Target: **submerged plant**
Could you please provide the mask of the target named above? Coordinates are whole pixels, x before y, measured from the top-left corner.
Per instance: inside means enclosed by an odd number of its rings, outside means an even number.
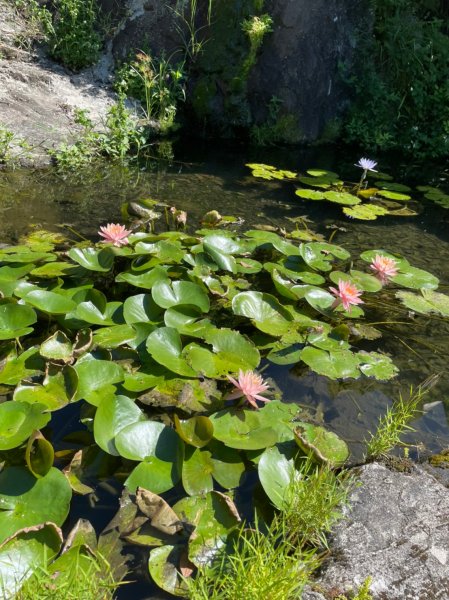
[[[366,454],[368,460],[384,457],[393,449],[402,443],[402,436],[408,431],[413,431],[410,422],[421,414],[419,407],[422,402],[423,396],[434,386],[438,379],[438,376],[433,376],[421,385],[415,390],[411,387],[407,396],[405,399],[401,392],[398,399],[387,410],[386,414],[380,418],[376,431],[372,434],[370,439],[367,443],[367,450]]]

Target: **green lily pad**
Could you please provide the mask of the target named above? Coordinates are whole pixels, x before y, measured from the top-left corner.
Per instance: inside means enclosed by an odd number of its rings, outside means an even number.
[[[34,310],[28,306],[12,303],[0,304],[0,340],[15,339],[26,335],[32,332],[34,329],[28,326],[37,322],[37,316]]]
[[[277,170],[274,166],[263,164],[253,163],[244,165],[252,170],[252,174],[254,177],[269,180],[275,179],[279,180],[286,179],[292,179],[296,177],[296,173],[286,170]]]
[[[142,273],[123,272],[116,276],[116,282],[125,282],[138,288],[151,289],[156,282],[169,280],[167,273],[168,267],[157,266]]]
[[[384,189],[377,192],[377,195],[386,198],[390,200],[399,201],[406,201],[411,200],[411,196],[407,194],[397,192]]]
[[[115,437],[121,430],[131,424],[146,420],[147,418],[134,401],[125,396],[117,395],[105,399],[100,405],[95,413],[94,422],[94,431],[95,441],[101,449],[110,454],[118,457],[120,454],[115,445]]]
[[[213,414],[210,417],[214,427],[214,438],[222,442],[231,448],[240,449],[253,450],[265,448],[274,445],[277,441],[277,431],[263,422],[257,411],[235,408],[233,409],[226,409]]]
[[[61,361],[67,363],[73,359],[73,345],[65,333],[61,331],[56,331],[53,335],[46,339],[41,345],[39,351],[42,357],[52,360]]]
[[[154,301],[150,294],[140,294],[127,297],[123,305],[123,311],[125,322],[129,325],[136,323],[144,323],[158,321],[160,318],[162,311],[160,307]]]
[[[320,191],[308,189],[297,189],[295,192],[296,195],[301,198],[311,200],[321,200],[325,199],[324,193]]]
[[[411,188],[410,187],[406,185],[388,181],[376,181],[375,184],[378,188],[395,192],[410,192]]]
[[[15,532],[14,536],[3,543],[0,548],[0,585],[5,598],[17,597],[24,582],[32,576],[35,570],[47,568],[47,564],[59,553],[62,543],[62,534],[59,528],[53,523],[46,523],[23,529]]]
[[[130,345],[136,338],[136,332],[131,325],[122,324],[124,325],[115,325],[111,327],[103,327],[94,332],[93,342],[100,347],[105,348],[116,348],[126,344]]]
[[[83,399],[93,405],[98,406],[104,397],[114,395],[115,389],[114,384],[121,382],[124,378],[124,373],[123,369],[119,364],[106,360],[101,360],[91,359],[89,360],[78,361],[74,368],[78,376],[79,381],[77,393],[75,399]]]
[[[198,494],[204,494],[213,490],[213,478],[212,480],[213,464],[211,458],[211,452],[205,449],[195,448],[186,448],[184,460],[182,468],[182,481],[185,491],[191,496]]]
[[[39,431],[35,431],[29,438],[25,454],[25,459],[28,467],[33,475],[37,478],[45,476],[49,471],[53,465],[54,459],[54,450],[52,445]]]
[[[378,216],[389,214],[389,210],[383,207],[374,204],[367,203],[363,204],[360,204],[354,207],[348,208],[344,207],[343,211],[348,217],[361,220],[376,220]]]
[[[6,450],[16,448],[30,436],[34,430],[38,430],[45,426],[50,420],[50,414],[45,412],[46,406],[38,403],[34,404],[16,401],[8,401],[0,404],[0,450]]]
[[[213,424],[207,416],[196,416],[189,419],[179,419],[177,415],[175,415],[174,419],[176,431],[182,440],[188,444],[200,448],[206,446],[213,437]]]
[[[347,206],[353,206],[361,203],[361,199],[353,195],[346,192],[328,191],[323,194],[325,199],[331,202]]]
[[[39,356],[39,351],[37,347],[32,347],[17,355],[15,347],[10,349],[4,359],[0,361],[0,384],[11,385],[17,385],[23,378],[31,376],[45,369],[45,364]]]
[[[349,378],[358,378],[361,372],[358,370],[359,360],[357,356],[349,350],[327,351],[309,346],[302,350],[301,355],[301,360],[317,373],[329,377],[330,379]]]
[[[291,317],[274,296],[258,292],[251,291],[238,293],[232,300],[232,307],[234,314],[246,317],[254,321],[255,326],[261,331],[275,335],[281,335],[287,331],[290,327]]]
[[[149,335],[146,343],[147,349],[149,353],[155,361],[177,374],[189,377],[195,377],[196,373],[182,356],[182,344],[180,336],[176,329],[169,327],[160,327]]]
[[[33,290],[25,295],[23,299],[26,303],[31,305],[43,312],[55,315],[66,314],[75,309],[76,305],[74,301],[60,294],[54,292],[43,290]]]
[[[186,281],[175,281],[171,282],[165,281],[157,281],[153,286],[151,291],[154,302],[161,307],[167,309],[173,306],[182,305],[189,305],[197,307],[201,312],[208,312],[210,307],[209,297],[202,287],[192,282]]]
[[[366,352],[362,351],[358,353],[360,361],[360,370],[365,376],[374,378],[383,381],[389,380],[398,374],[398,368],[395,366],[390,357],[377,352]]]
[[[349,456],[349,450],[346,443],[334,433],[326,430],[322,427],[306,423],[301,423],[295,430],[295,439],[297,444],[303,451],[312,456],[316,462],[323,463],[335,467],[343,465]]]
[[[188,588],[180,573],[181,563],[186,561],[186,548],[182,545],[166,545],[151,550],[148,562],[148,566],[151,577],[160,588],[175,596],[187,597]]]
[[[424,270],[407,265],[408,266],[400,266],[400,271],[394,278],[394,283],[397,285],[413,289],[422,289],[433,290],[437,288],[439,284],[438,278]]]
[[[228,489],[237,488],[240,484],[243,476],[246,470],[245,463],[239,451],[228,447],[224,444],[216,440],[212,440],[208,447],[211,452],[212,472],[213,477],[223,488]]]
[[[288,504],[291,487],[295,477],[294,453],[290,451],[282,452],[278,446],[274,446],[264,451],[258,463],[258,472],[260,481],[265,492],[271,501],[278,509],[282,510]]]
[[[58,469],[53,468],[43,477],[36,479],[26,468],[12,466],[4,469],[0,474],[0,541],[4,541],[20,529],[35,526],[47,522],[51,522],[59,526],[64,522],[68,514],[72,494],[69,484],[63,474]]]
[[[429,289],[422,289],[420,294],[415,294],[411,292],[403,291],[396,292],[396,297],[400,299],[403,304],[409,309],[421,314],[428,314],[435,313],[444,316],[449,316],[449,296]]]
[[[88,270],[100,272],[109,272],[113,266],[115,254],[111,248],[96,249],[94,248],[85,248],[83,249],[74,247],[68,251],[68,255],[72,260]]]

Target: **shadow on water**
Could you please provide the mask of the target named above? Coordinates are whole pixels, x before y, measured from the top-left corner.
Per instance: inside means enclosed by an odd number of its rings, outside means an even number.
[[[173,161],[151,161],[135,166],[103,165],[93,170],[63,176],[53,170],[0,172],[0,244],[15,243],[32,228],[62,229],[74,239],[71,229],[96,242],[99,224],[122,221],[121,206],[124,202],[146,198],[153,198],[188,212],[192,230],[204,213],[213,209],[243,219],[245,228],[260,224],[287,228],[292,225],[286,218],[307,215],[313,222],[310,227],[328,238],[336,230],[334,241],[348,249],[353,256],[368,248],[382,248],[404,255],[413,265],[430,271],[439,277],[442,291],[449,293],[449,211],[429,202],[422,204],[418,216],[401,218],[384,217],[374,222],[353,221],[345,217],[339,207],[328,203],[304,202],[294,195],[294,184],[282,182],[260,182],[252,177],[244,163],[263,162],[285,169],[304,172],[307,168],[318,167],[338,172],[346,180],[357,180],[361,173],[352,164],[360,158],[326,148],[269,150],[217,147],[184,141],[176,150]],[[437,451],[449,445],[449,381],[446,370],[449,341],[449,322],[438,318],[422,317],[410,318],[406,311],[391,307],[370,307],[370,318],[383,333],[382,339],[360,344],[361,349],[382,351],[390,354],[401,371],[396,380],[386,383],[369,380],[332,381],[309,371],[303,364],[285,368],[270,364],[265,373],[273,378],[287,401],[296,402],[348,441],[355,461],[362,457],[367,432],[374,431],[379,417],[399,394],[418,384],[434,373],[442,373],[439,383],[425,398],[431,409],[412,424],[416,431],[409,434],[408,441],[417,445],[413,455],[418,458],[423,450]],[[72,522],[81,516],[93,520],[100,531],[117,509],[117,497],[111,489],[100,488],[94,503],[87,498],[76,499],[71,516]],[[414,183],[435,185],[441,174],[432,170],[415,173],[408,164],[391,166],[381,159],[379,168],[392,174],[398,181],[404,174]],[[162,592],[149,592],[147,582],[121,591],[120,598],[170,598]],[[52,423],[56,429],[62,426],[56,414]],[[136,564],[142,565],[142,557],[136,555]],[[385,321],[398,321],[392,326]]]

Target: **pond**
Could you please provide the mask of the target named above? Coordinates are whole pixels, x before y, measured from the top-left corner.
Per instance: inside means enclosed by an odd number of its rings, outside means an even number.
[[[81,236],[97,242],[99,225],[123,221],[121,205],[147,197],[188,212],[188,230],[194,231],[205,213],[212,210],[238,218],[242,230],[259,226],[294,229],[293,218],[304,217],[309,228],[347,249],[354,256],[367,249],[380,248],[405,257],[416,267],[429,271],[440,279],[439,290],[446,294],[449,288],[449,210],[416,193],[416,216],[382,217],[374,221],[361,221],[347,218],[336,204],[303,200],[294,195],[295,184],[288,181],[264,181],[253,177],[245,163],[264,163],[302,173],[313,167],[336,172],[346,181],[357,181],[361,174],[354,164],[359,158],[323,148],[304,150],[253,150],[202,145],[184,141],[175,147],[174,158],[152,160],[136,165],[121,166],[106,164],[93,170],[68,175],[49,170],[30,170],[0,171],[0,243],[5,244],[18,243],[21,237],[35,228],[62,231],[75,241]],[[272,378],[287,402],[297,403],[307,411],[316,422],[320,422],[346,440],[351,450],[351,461],[356,462],[362,459],[365,440],[392,401],[433,374],[440,373],[440,379],[425,398],[426,410],[412,425],[415,431],[408,434],[406,439],[412,446],[410,453],[416,459],[449,446],[449,382],[446,371],[449,342],[449,321],[434,315],[415,315],[397,301],[396,306],[390,301],[370,308],[369,320],[382,334],[381,338],[362,342],[359,347],[369,351],[381,351],[390,355],[399,369],[399,376],[387,383],[365,378],[357,380],[332,380],[311,371],[303,364],[283,366],[265,363],[264,376]],[[96,497],[74,497],[70,523],[81,517],[90,519],[99,531],[105,526],[117,508],[118,485],[112,480],[96,489]],[[379,169],[413,185],[447,186],[446,173],[434,170],[413,172],[408,166],[380,160]],[[55,447],[64,448],[63,436],[78,429],[79,410],[74,405],[71,417],[65,412],[63,421],[55,414],[51,423]],[[144,598],[148,591],[145,585],[135,584],[132,598]],[[122,598],[130,597],[131,588],[124,588]],[[161,591],[151,597],[166,597]]]

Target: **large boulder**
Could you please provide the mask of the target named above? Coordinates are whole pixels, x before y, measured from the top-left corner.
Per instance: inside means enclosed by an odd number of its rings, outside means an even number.
[[[330,556],[314,586],[304,593],[303,600],[324,600],[357,589],[369,575],[372,579],[370,590],[374,600],[447,600],[449,596],[449,490],[435,475],[438,471],[429,472],[418,466],[412,467],[410,472],[392,471],[382,464],[372,463],[360,469],[357,486],[351,494],[344,520],[335,528],[330,545]]]

